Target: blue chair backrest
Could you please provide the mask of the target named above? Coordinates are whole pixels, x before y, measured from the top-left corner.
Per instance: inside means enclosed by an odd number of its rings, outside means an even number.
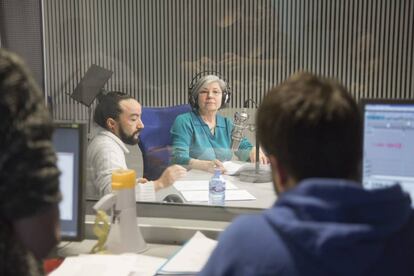
[[[168,107],[154,108],[142,108],[142,120],[144,124],[144,128],[140,135],[139,147],[143,155],[144,177],[150,180],[155,180],[159,178],[163,172],[170,164],[172,153],[172,147],[171,149],[172,142],[170,132],[171,127],[178,115],[190,111],[191,109],[190,105],[186,104],[187,105],[181,105]]]

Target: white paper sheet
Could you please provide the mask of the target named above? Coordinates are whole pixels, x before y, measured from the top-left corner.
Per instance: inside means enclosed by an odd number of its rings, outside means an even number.
[[[225,195],[225,201],[236,201],[251,200],[255,200],[256,198],[247,191],[245,190],[226,190]],[[208,201],[208,191],[182,191],[181,193],[185,199],[186,201],[195,202],[204,202]]]
[[[197,231],[195,235],[172,257],[161,267],[157,274],[167,274],[171,275],[188,274],[194,273],[195,274],[201,270],[207,261],[211,253],[214,249],[217,244],[217,241],[208,238],[204,236],[201,232]]]
[[[48,275],[53,276],[88,276],[92,275],[97,276],[111,276],[115,275],[120,276],[129,276],[133,275],[138,276],[150,276],[154,275],[161,265],[165,263],[166,259],[162,258],[148,256],[137,254],[127,253],[129,254],[113,255],[82,255],[74,257],[67,257],[61,265],[55,270]]]
[[[222,163],[224,164],[223,165],[226,170],[225,174],[229,175],[233,175],[244,165],[248,163],[239,163],[231,161],[226,161]]]
[[[148,201],[152,202],[156,201],[155,190],[154,184],[153,181],[150,181],[146,183],[138,183],[136,186],[135,193],[136,191],[136,201]]]
[[[194,181],[190,180],[192,181],[177,181],[173,184],[175,188],[179,191],[207,191],[208,189],[209,181],[207,180],[202,180]],[[233,184],[230,180],[226,180],[226,189],[231,190],[238,189],[238,187]]]
[[[254,170],[256,165],[255,163],[245,162],[241,163],[239,162],[229,161],[225,161],[227,162],[223,162],[223,165],[226,170],[225,174],[228,175],[237,175],[241,172],[245,170]],[[260,168],[262,170],[270,171],[271,170],[270,165],[271,164],[262,165],[261,163]]]

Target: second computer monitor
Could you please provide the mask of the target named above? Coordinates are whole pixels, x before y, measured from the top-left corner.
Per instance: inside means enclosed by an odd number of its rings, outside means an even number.
[[[58,167],[61,173],[59,180],[60,182],[60,189],[63,198],[59,205],[60,213],[60,218],[61,234],[62,240],[81,240],[83,237],[84,212],[83,211],[83,184],[85,172],[84,158],[86,138],[85,126],[82,124],[73,124],[69,123],[63,124],[56,123],[53,138],[53,143],[56,153],[58,161]]]
[[[362,181],[365,188],[371,189],[384,187],[399,183],[411,196],[414,200],[414,100],[361,100],[364,121],[363,142],[363,177]]]

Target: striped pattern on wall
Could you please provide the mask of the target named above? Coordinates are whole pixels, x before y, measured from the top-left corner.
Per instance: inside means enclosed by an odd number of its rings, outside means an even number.
[[[230,81],[233,92],[231,107],[236,108],[241,107],[244,101],[251,98],[259,103],[270,87],[281,82],[294,72],[304,70],[337,78],[347,86],[356,99],[364,97],[399,98],[414,98],[414,67],[413,60],[414,36],[414,2],[410,0],[347,0],[225,0],[43,0],[46,93],[52,100],[54,107],[54,118],[60,120],[87,120],[87,108],[73,101],[69,96],[91,64],[97,64],[114,72],[105,89],[123,91],[133,95],[146,106],[166,106],[186,103],[188,86],[193,75],[203,70],[218,70]]]
[[[12,0],[0,0],[0,48],[3,47],[19,55],[30,69],[37,83],[43,88],[44,86],[44,69],[43,56],[42,33],[41,6],[41,0],[23,0],[18,1]]]

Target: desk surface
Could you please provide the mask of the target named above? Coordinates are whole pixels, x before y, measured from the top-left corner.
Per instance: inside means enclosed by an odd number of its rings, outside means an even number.
[[[273,186],[272,182],[260,183],[252,183],[240,181],[238,177],[234,176],[224,175],[224,178],[231,181],[234,184],[240,189],[246,190],[254,196],[257,200],[233,201],[226,201],[224,206],[239,207],[257,208],[264,209],[268,208],[276,201],[276,195]],[[161,190],[156,193],[156,197],[157,201],[161,201],[166,196],[170,194],[174,194],[178,195],[182,198],[185,203],[189,203],[199,205],[208,205],[208,202],[185,202],[184,198],[181,196],[180,192],[176,190],[174,186],[169,187]],[[190,170],[185,177],[179,180],[209,180],[212,176],[212,174],[204,171],[196,170]]]
[[[57,254],[59,257],[63,257],[76,256],[82,254],[89,254],[90,250],[95,244],[97,240],[84,240],[81,242],[61,242],[57,250]],[[168,258],[181,248],[181,245],[153,244],[148,244],[147,242],[148,247],[145,251],[140,254],[156,257]]]
[[[119,275],[157,275],[156,272],[163,263],[177,252],[182,247],[177,245],[147,244],[147,249],[134,256],[127,252],[125,256],[97,255],[84,255],[86,257],[66,259],[57,271],[58,275]],[[96,240],[85,240],[81,242],[60,243],[56,253],[60,257],[64,258],[81,255],[88,254],[96,242]],[[152,257],[157,257],[157,259],[146,258],[145,256]]]

